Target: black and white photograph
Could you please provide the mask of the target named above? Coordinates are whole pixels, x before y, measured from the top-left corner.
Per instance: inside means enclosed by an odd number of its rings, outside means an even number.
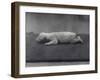
[[[89,28],[90,24],[89,15],[83,15],[65,14],[58,14],[42,13],[26,12],[26,32],[26,66],[28,67],[41,66],[45,66],[62,65],[75,65],[80,64],[78,65],[85,64],[89,64]]]
[[[97,7],[93,6],[70,5],[59,4],[34,3],[22,2],[16,2],[12,3],[12,34],[11,32],[12,38],[12,45],[11,64],[12,62],[11,69],[11,73],[12,77],[20,78],[21,77],[32,77],[49,76],[78,74],[95,73],[97,73]]]

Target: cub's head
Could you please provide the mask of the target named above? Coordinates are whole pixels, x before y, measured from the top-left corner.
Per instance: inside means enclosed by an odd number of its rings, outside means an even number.
[[[37,42],[46,42],[47,38],[46,37],[46,33],[42,32],[43,33],[40,33],[36,39]]]

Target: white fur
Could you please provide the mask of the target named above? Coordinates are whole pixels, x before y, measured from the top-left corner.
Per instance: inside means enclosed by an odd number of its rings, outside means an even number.
[[[47,40],[51,40],[50,41],[45,43],[45,45],[58,44],[58,42],[64,43],[68,42],[73,43],[80,42],[78,41],[83,42],[81,38],[79,38],[81,37],[76,35],[78,34],[71,32],[55,32],[47,33],[43,32],[41,33],[40,33],[36,40],[39,42],[40,41],[44,39],[45,37]]]

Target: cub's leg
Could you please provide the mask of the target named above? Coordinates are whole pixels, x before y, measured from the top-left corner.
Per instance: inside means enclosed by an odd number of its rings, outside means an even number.
[[[58,43],[57,39],[54,39],[49,42],[45,43],[45,45],[49,45],[56,44]]]

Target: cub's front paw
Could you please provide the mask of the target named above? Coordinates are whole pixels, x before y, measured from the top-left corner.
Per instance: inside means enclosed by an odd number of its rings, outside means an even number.
[[[43,44],[47,46],[51,44],[48,43]]]

